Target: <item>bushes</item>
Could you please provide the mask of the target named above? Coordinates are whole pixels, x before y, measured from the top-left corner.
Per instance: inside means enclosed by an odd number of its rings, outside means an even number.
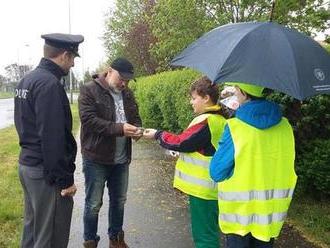
[[[299,176],[299,180],[298,189],[304,192],[304,191],[308,193],[314,197],[319,199],[325,197],[330,197],[330,156],[330,140],[316,139],[304,144],[300,148],[300,153],[297,158],[296,163],[296,171]]]
[[[183,70],[181,71],[174,71],[161,73],[148,77],[139,78],[137,82],[132,85],[132,88],[135,92],[135,96],[139,104],[139,111],[145,127],[157,128],[167,130],[174,132],[178,132],[185,129],[194,116],[189,101],[189,90],[191,82],[198,78],[199,73],[188,70]]]
[[[309,193],[316,198],[330,197],[330,157],[329,153],[330,149],[330,95],[322,95],[314,97],[306,101],[301,102],[281,93],[273,93],[267,98],[280,104],[283,110],[283,114],[288,118],[294,129],[296,145],[296,170],[299,178],[297,188],[300,193]],[[181,70],[177,71],[165,72],[148,77],[139,78],[138,82],[132,85],[136,97],[139,104],[140,113],[145,127],[151,127],[178,132],[184,129],[193,118],[193,113],[189,101],[189,89],[191,82],[198,78],[199,74],[190,70]]]
[[[330,157],[329,153],[330,139],[330,95],[322,95],[316,96],[308,100],[301,102],[283,94],[275,93],[268,98],[280,104],[283,110],[283,114],[288,118],[294,129],[296,149],[296,171],[299,178],[297,184],[298,193],[308,193],[312,196],[318,198],[324,197],[329,198],[330,186]]]

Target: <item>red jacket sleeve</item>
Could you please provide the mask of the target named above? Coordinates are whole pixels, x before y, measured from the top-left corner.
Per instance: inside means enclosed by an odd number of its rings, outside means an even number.
[[[158,131],[155,136],[156,139],[162,147],[171,150],[182,152],[193,152],[198,151],[202,153],[204,149],[211,145],[211,134],[208,125],[207,120],[204,121],[189,127],[180,134],[174,134],[169,132],[163,131]]]

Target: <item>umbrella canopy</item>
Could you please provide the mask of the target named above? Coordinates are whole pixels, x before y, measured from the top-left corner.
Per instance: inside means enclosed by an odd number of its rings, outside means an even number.
[[[198,70],[209,77],[214,82],[230,82],[235,81],[246,82],[262,86],[282,92],[301,100],[317,94],[330,93],[330,57],[329,53],[311,38],[292,29],[287,28],[274,22],[249,22],[224,25],[214,29],[204,35],[191,44],[171,61],[171,65],[189,67]]]

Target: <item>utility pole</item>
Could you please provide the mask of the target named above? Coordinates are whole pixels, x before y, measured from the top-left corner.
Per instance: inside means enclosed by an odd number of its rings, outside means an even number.
[[[73,89],[72,74],[72,70],[70,69],[69,73],[70,91],[70,103],[73,104]],[[70,0],[69,1],[69,34],[71,34],[71,7]]]
[[[81,49],[82,53],[82,57],[81,55],[82,61],[82,70],[83,74],[82,83],[85,84],[85,75],[84,60],[84,50],[82,45],[82,51]]]

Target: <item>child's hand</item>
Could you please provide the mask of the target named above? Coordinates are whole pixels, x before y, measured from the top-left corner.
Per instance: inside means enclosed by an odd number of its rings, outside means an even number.
[[[137,141],[142,137],[144,132],[144,128],[142,127],[138,127],[137,131],[135,132],[135,136],[131,137],[133,138],[133,140]]]
[[[175,158],[179,157],[179,155],[180,153],[176,151],[170,150],[169,151],[169,155],[170,155]]]
[[[157,131],[158,130],[154,129],[148,128],[150,129],[145,129],[143,133],[143,137],[147,138],[148,139],[154,139],[155,137],[155,135]]]
[[[236,90],[235,86],[225,86],[223,90],[222,90],[220,95],[221,97],[222,98],[226,98],[231,96],[235,94]]]

